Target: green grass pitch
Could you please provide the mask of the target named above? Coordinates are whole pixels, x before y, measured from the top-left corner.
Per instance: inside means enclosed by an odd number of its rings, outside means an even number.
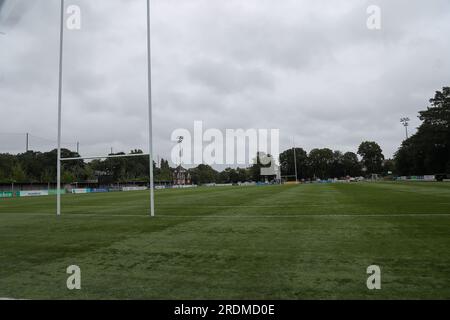
[[[0,199],[0,297],[32,299],[404,299],[450,299],[450,183],[356,183],[352,184],[321,184],[288,186],[202,188],[181,190],[162,190],[156,192],[156,218],[147,217],[148,205],[148,192],[130,192],[63,196],[63,216],[55,217],[55,197]],[[381,267],[382,290],[368,290],[366,268],[373,263]],[[82,289],[70,291],[66,286],[68,265],[77,265],[81,267]]]

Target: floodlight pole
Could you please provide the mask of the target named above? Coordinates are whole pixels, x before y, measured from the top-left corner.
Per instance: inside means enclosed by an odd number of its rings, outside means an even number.
[[[57,150],[57,211],[57,216],[61,216],[61,130],[62,96],[62,92],[63,60],[63,52],[64,30],[64,15],[65,5],[64,0],[61,0],[60,25],[60,41],[59,64],[59,78],[58,101],[58,127]]]
[[[147,53],[148,75],[148,95],[149,125],[149,162],[150,196],[150,216],[153,217],[155,216],[154,207],[154,197],[153,164],[153,144],[152,135],[153,131],[152,122],[152,77],[151,54],[151,41],[150,15],[150,0],[147,0]]]
[[[406,139],[408,139],[408,128],[410,119],[407,117],[403,117],[405,118],[401,118],[400,121],[404,126],[405,128]]]

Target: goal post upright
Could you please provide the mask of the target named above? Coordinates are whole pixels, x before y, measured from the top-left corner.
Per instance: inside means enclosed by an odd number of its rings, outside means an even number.
[[[155,214],[154,203],[154,183],[153,160],[153,139],[152,135],[153,131],[152,114],[152,73],[151,58],[150,11],[150,0],[146,0],[147,4],[147,33],[147,54],[148,88],[148,112],[149,154],[134,154],[116,155],[89,157],[81,157],[65,158],[61,158],[61,142],[62,120],[62,89],[63,67],[63,55],[64,33],[64,24],[65,0],[61,0],[60,35],[59,68],[58,106],[57,161],[57,216],[61,216],[61,163],[64,161],[68,161],[90,159],[99,159],[144,156],[149,156],[149,180],[150,202],[150,210],[149,215],[154,218]]]
[[[61,144],[62,106],[62,86],[63,64],[63,52],[64,30],[64,18],[65,4],[64,0],[61,0],[60,25],[60,40],[59,63],[59,75],[58,98],[58,123],[57,146],[57,206],[57,216],[61,216]]]
[[[150,216],[153,217],[155,216],[154,207],[154,192],[153,169],[153,139],[152,135],[153,131],[152,118],[152,77],[151,54],[151,44],[150,7],[150,0],[147,0],[147,48],[147,56],[148,78],[148,104],[149,122],[148,126],[149,132],[149,168],[150,206]]]

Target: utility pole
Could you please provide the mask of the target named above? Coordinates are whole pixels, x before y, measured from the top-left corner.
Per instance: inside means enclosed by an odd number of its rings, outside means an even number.
[[[29,133],[26,133],[26,152],[30,151],[29,150]]]
[[[181,174],[182,156],[182,149],[181,145],[184,139],[184,137],[182,136],[177,137],[178,140],[177,141],[179,148],[179,166],[177,170],[177,177],[176,177],[178,185],[181,185]]]
[[[79,142],[77,142],[77,149],[76,147],[77,151],[77,154],[79,154]]]
[[[400,119],[400,122],[404,124],[403,125],[405,128],[406,139],[408,139],[408,128],[410,119],[408,117],[404,117]]]

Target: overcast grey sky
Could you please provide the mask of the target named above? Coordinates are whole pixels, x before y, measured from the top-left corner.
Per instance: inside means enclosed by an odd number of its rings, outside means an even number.
[[[355,151],[362,140],[373,140],[379,143],[387,157],[392,156],[404,137],[404,130],[398,120],[404,115],[412,118],[411,131],[418,125],[417,112],[427,106],[429,98],[444,85],[450,85],[450,0],[389,0],[379,1],[349,0],[152,0],[152,30],[155,154],[168,158],[173,144],[170,140],[170,133],[177,128],[192,129],[194,120],[203,120],[205,128],[280,128],[282,150],[290,146],[292,136],[296,136],[296,143],[308,151],[314,147],[328,147],[344,151]],[[65,46],[63,108],[63,139],[74,150],[76,141],[80,141],[83,155],[106,154],[112,145],[115,151],[137,148],[147,149],[146,47],[145,0],[66,0],[67,5],[76,4],[82,9],[82,27],[80,31],[67,31]],[[57,127],[57,98],[59,11],[59,0],[0,0],[0,50],[0,152],[19,152],[24,150],[24,138],[17,133],[32,132],[31,148],[43,150],[54,148],[56,144],[33,136],[55,139]],[[380,5],[382,12],[382,30],[367,30],[367,6]]]

